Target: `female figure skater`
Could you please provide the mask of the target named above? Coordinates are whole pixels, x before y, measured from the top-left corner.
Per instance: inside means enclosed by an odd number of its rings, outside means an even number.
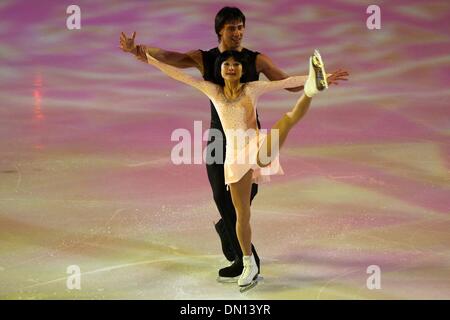
[[[283,145],[289,132],[304,115],[309,108],[298,102],[306,97],[302,96],[292,110],[281,117],[270,130],[270,134],[266,134],[258,129],[256,121],[256,106],[258,98],[261,94],[273,90],[304,86],[304,93],[308,99],[328,87],[323,62],[317,49],[309,60],[309,76],[294,76],[278,81],[256,81],[245,83],[240,82],[246,61],[242,54],[237,51],[225,51],[216,59],[216,77],[223,80],[222,86],[203,80],[198,80],[178,69],[157,60],[147,53],[147,61],[171,77],[196,88],[208,96],[215,106],[224,129],[227,146],[224,166],[225,182],[230,191],[237,216],[236,229],[239,242],[244,255],[243,259],[244,269],[238,281],[238,285],[243,288],[249,287],[254,284],[258,274],[258,268],[251,250],[250,201],[251,186],[253,182],[267,181],[270,175],[283,173],[279,163],[278,149]]]

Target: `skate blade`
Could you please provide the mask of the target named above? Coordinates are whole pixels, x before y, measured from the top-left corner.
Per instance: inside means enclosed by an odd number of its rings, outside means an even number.
[[[237,283],[237,282],[239,278],[239,277],[230,278],[222,277],[221,278],[220,276],[216,278],[217,282],[222,283]]]
[[[312,57],[312,62],[316,75],[316,84],[317,90],[322,91],[327,88],[328,88],[328,85],[326,79],[326,75],[324,67],[324,64],[318,51],[319,50],[315,50],[314,54]]]
[[[254,279],[251,283],[245,286],[240,287],[240,292],[243,293],[253,288],[260,282],[264,280],[264,278],[258,274]]]
[[[240,293],[244,293],[250,290],[255,287],[258,283],[258,280],[253,280],[249,285],[242,287],[240,287]]]

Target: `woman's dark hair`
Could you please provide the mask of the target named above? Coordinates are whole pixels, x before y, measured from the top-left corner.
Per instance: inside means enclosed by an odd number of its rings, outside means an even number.
[[[241,52],[233,50],[229,50],[223,52],[216,58],[214,66],[214,75],[216,80],[218,84],[224,86],[224,80],[221,74],[221,66],[224,61],[231,57],[242,65],[242,75],[240,79],[241,84],[242,83],[247,82],[247,76],[246,78],[248,62],[246,56]]]
[[[245,16],[241,11],[241,10],[235,7],[224,7],[216,14],[215,21],[215,31],[218,37],[219,43],[220,41],[220,35],[219,33],[227,22],[239,21],[243,21],[242,22],[245,28]]]

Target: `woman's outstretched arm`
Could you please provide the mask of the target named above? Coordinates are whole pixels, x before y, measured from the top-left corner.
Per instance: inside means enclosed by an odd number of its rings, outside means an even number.
[[[152,65],[156,67],[166,74],[170,77],[174,79],[194,87],[201,91],[211,99],[214,95],[215,90],[217,85],[207,81],[197,79],[177,68],[164,63],[156,59],[147,53],[146,52],[147,58],[147,62]]]
[[[252,92],[257,96],[258,96],[266,92],[274,91],[276,90],[294,88],[299,87],[304,85],[308,77],[309,76],[292,76],[282,80],[270,81],[256,81],[248,83],[248,85]]]

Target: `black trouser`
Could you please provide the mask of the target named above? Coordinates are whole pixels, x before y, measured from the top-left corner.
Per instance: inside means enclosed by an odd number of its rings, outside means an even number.
[[[224,176],[224,164],[223,166],[224,159],[222,159],[221,163],[206,164],[208,177],[213,193],[213,197],[219,212],[224,222],[226,233],[235,252],[236,257],[241,259],[243,255],[236,233],[236,214],[230,191],[226,188]],[[258,190],[258,185],[253,182],[251,192],[250,201],[252,201]],[[255,248],[252,243],[252,252],[257,256]],[[225,145],[223,145],[224,152],[222,153],[225,159]],[[209,153],[209,148],[207,154],[211,154],[214,158],[214,152]],[[208,149],[211,143],[208,143]]]

